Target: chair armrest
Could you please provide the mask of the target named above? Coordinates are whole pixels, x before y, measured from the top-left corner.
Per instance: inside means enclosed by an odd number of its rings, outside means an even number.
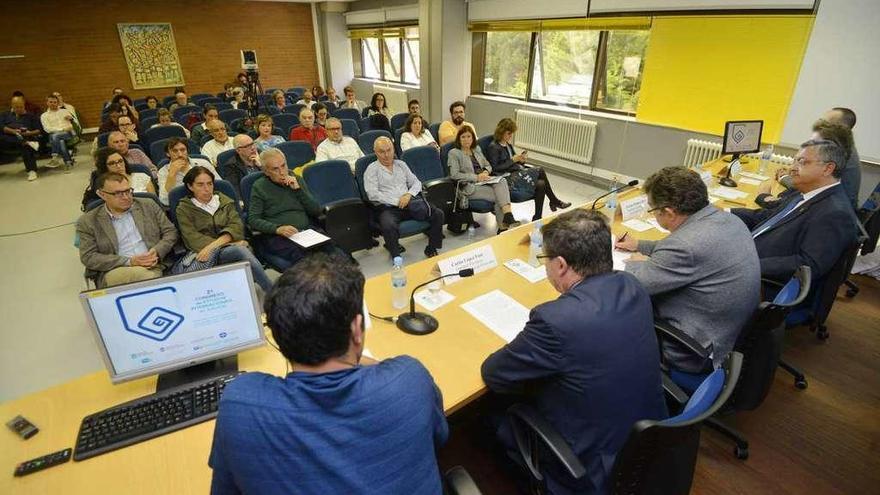
[[[538,460],[533,457],[535,450],[527,438],[529,433],[533,433],[532,437],[540,440],[566,469],[571,476],[576,479],[582,478],[586,474],[586,470],[571,448],[558,432],[531,406],[523,404],[517,404],[510,407],[507,411],[512,423],[514,435],[520,454],[534,479],[542,481],[543,477],[537,468]],[[531,431],[525,431],[520,425],[527,427]]]
[[[683,406],[688,402],[689,396],[665,373],[661,373],[662,385],[665,393],[679,404]]]
[[[775,280],[764,278],[761,279],[762,284],[766,284],[772,286],[780,288],[784,286],[785,284],[781,282]]]
[[[447,471],[444,476],[447,490],[450,495],[481,495],[481,492],[472,478],[466,470],[460,466],[454,466]]]
[[[681,330],[665,322],[659,322],[655,321],[654,327],[658,337],[660,340],[671,339],[685,347],[696,356],[704,360],[708,358],[711,353],[711,349],[707,349],[700,343],[692,337]]]

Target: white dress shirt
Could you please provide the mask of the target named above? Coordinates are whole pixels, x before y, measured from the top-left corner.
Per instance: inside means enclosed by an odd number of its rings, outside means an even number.
[[[344,160],[349,163],[352,171],[354,171],[357,159],[362,158],[364,154],[360,147],[354,139],[348,136],[343,136],[340,142],[336,143],[327,138],[317,146],[315,162],[330,160]]]

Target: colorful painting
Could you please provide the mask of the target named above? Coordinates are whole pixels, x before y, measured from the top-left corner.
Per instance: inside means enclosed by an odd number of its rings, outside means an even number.
[[[184,85],[184,81],[171,24],[167,23],[119,23],[118,29],[123,51],[129,70],[132,83],[134,89],[143,89],[169,87]]]

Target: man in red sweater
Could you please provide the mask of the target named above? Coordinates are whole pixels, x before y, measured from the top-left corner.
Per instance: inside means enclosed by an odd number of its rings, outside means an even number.
[[[292,129],[289,136],[289,141],[305,141],[310,143],[314,152],[318,145],[327,137],[325,129],[321,126],[316,124],[314,114],[309,108],[303,108],[300,112],[299,117],[300,125]]]

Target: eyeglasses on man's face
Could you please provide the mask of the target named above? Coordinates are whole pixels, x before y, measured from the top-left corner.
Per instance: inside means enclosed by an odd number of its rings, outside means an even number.
[[[130,197],[133,193],[133,189],[129,188],[124,190],[116,191],[109,191],[101,190],[101,192],[114,197],[117,198]]]

